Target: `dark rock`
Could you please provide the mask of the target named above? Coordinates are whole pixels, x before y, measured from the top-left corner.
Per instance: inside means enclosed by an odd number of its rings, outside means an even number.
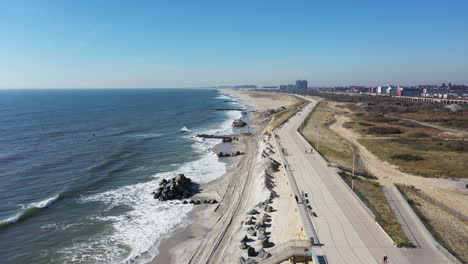
[[[274,209],[270,206],[266,206],[265,209],[266,212],[272,212],[273,210]]]
[[[196,205],[200,205],[202,203],[198,200],[196,201],[195,202]]]
[[[160,187],[154,192],[154,198],[162,201],[187,198],[191,195],[192,183],[191,179],[184,176],[184,174],[179,174],[170,180],[163,179],[159,184]]]
[[[189,203],[185,200],[181,203],[186,204],[187,204]]]
[[[190,204],[194,204],[196,202],[194,200],[190,200],[189,202]]]
[[[269,241],[268,236],[266,239],[262,240],[262,247],[264,248],[268,248],[272,246],[272,243]]]
[[[223,142],[230,142],[235,139],[235,137],[225,136],[214,135],[202,134],[197,134],[196,137],[205,138],[211,138],[222,139]]]
[[[239,264],[245,264],[245,259],[241,256],[239,259]]]
[[[215,199],[211,199],[213,200],[210,200],[210,204],[215,204],[219,202]]]
[[[240,119],[236,119],[238,120],[234,120],[233,125],[235,127],[243,127],[247,125],[248,124],[244,121]]]
[[[253,209],[249,211],[248,210],[247,214],[252,215],[259,214],[259,212],[257,210]]]
[[[250,240],[248,238],[246,234],[241,240],[241,242],[246,242]]]
[[[248,247],[247,252],[247,253],[249,257],[253,257],[256,256],[256,252],[254,248],[250,247]]]

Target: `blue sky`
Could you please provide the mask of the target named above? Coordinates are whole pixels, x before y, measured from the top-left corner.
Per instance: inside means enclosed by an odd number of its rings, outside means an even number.
[[[115,0],[43,1],[0,0],[0,88],[41,88],[192,87],[250,83],[262,85],[273,85],[292,82],[297,79],[307,79],[312,86],[397,84],[404,85],[447,82],[468,84],[468,1],[395,0],[391,1],[349,0],[305,1],[176,1],[119,1]]]

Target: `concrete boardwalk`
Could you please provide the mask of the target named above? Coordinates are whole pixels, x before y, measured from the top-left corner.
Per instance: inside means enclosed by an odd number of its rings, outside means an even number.
[[[393,246],[393,242],[368,213],[361,203],[356,199],[341,180],[333,168],[328,167],[327,163],[318,153],[310,154],[310,145],[297,131],[297,129],[309,112],[313,110],[317,102],[313,100],[299,113],[294,116],[275,132],[280,138],[279,143],[282,148],[286,149],[285,159],[300,191],[308,195],[309,204],[318,217],[309,216],[314,226],[322,246],[314,249],[318,255],[326,255],[330,264],[345,263],[349,264],[382,263],[383,255],[388,255],[391,263],[450,263],[447,259],[434,248],[400,249]],[[309,153],[305,153],[306,149]]]

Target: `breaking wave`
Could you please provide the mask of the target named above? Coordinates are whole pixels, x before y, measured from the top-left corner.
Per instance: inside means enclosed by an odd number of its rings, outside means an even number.
[[[24,220],[33,216],[39,212],[40,210],[48,207],[58,200],[64,197],[62,196],[64,195],[60,194],[55,196],[45,199],[41,201],[32,203],[27,206],[23,207],[23,211],[11,217],[0,222],[0,227],[6,227],[8,226]]]

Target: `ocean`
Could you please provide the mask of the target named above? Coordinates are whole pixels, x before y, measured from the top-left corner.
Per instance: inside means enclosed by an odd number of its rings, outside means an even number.
[[[214,139],[203,140],[194,137],[197,133],[216,134],[228,134],[233,132],[232,121],[243,116],[240,111],[211,111],[215,108],[244,108],[239,104],[225,101],[234,99],[230,96],[214,89],[84,89],[14,90],[0,90],[0,263],[130,263],[154,252],[154,244],[177,227],[194,205],[184,205],[179,202],[159,202],[150,195],[161,179],[173,177],[178,173],[183,173],[197,183],[206,183],[225,174],[225,166],[210,149],[221,140]]]

